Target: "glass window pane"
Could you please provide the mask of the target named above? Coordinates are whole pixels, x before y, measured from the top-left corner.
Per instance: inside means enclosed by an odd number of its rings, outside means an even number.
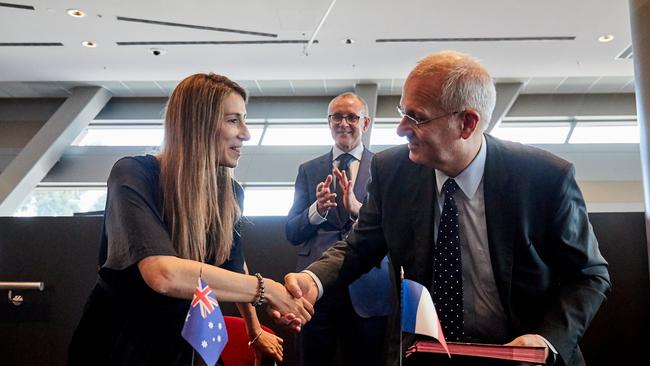
[[[245,187],[245,197],[243,214],[246,216],[286,216],[288,213],[293,203],[294,187]]]
[[[370,142],[371,145],[397,145],[407,143],[407,138],[398,136],[396,131],[397,127],[397,124],[391,125],[376,124],[372,129],[372,132]]]
[[[65,189],[37,189],[28,196],[20,207],[15,211],[14,216],[71,216],[75,213],[95,211],[100,211],[104,210],[106,201],[106,188]]]
[[[260,145],[269,146],[311,146],[322,145],[324,146],[332,144],[331,132],[327,126],[273,126],[269,125]]]
[[[80,135],[72,144],[74,146],[160,146],[163,140],[164,130],[162,126],[140,127],[104,127],[92,126],[85,129]]]
[[[327,118],[269,118],[265,121],[271,124],[305,124],[307,123],[312,124],[316,124],[321,123],[319,124],[327,125],[328,121]]]
[[[244,142],[243,144],[246,146],[255,146],[259,144],[260,140],[261,137],[264,130],[264,126],[254,125],[247,125],[251,137],[250,140]]]
[[[640,143],[640,132],[638,127],[634,124],[629,123],[625,124],[607,125],[603,125],[595,122],[593,123],[577,123],[570,138],[569,142],[577,144],[592,143]]]
[[[506,140],[518,142],[525,144],[563,144],[566,140],[568,134],[571,126],[567,123],[546,123],[542,124],[522,123],[502,123],[490,133],[494,136]]]
[[[35,189],[16,211],[13,216],[71,216],[77,213],[104,210],[106,202],[106,188],[68,189],[47,189]],[[244,216],[286,216],[293,202],[294,187],[247,187],[245,195]]]

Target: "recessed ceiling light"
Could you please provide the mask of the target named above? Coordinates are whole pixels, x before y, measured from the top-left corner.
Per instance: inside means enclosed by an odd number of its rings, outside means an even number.
[[[82,18],[86,16],[86,13],[78,9],[69,9],[65,11],[67,12],[69,16],[76,18]]]
[[[82,45],[89,48],[93,48],[97,47],[97,44],[95,42],[89,41],[84,41],[83,40]]]
[[[346,38],[341,40],[341,43],[346,44],[353,44],[355,42],[354,39],[350,38]]]
[[[67,12],[67,14],[73,17],[80,18],[84,17],[86,14],[82,11],[78,9],[68,9]]]
[[[608,35],[600,35],[602,36],[598,37],[598,41],[604,43],[612,41],[614,38],[614,36],[610,34],[606,34]]]

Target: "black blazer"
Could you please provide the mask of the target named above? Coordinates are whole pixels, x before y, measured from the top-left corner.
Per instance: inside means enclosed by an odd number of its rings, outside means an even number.
[[[584,363],[578,343],[610,288],[610,283],[607,263],[601,255],[588,218],[583,198],[574,178],[574,169],[571,164],[545,151],[516,143],[502,141],[487,135],[487,158],[483,180],[487,229],[491,261],[501,301],[507,316],[509,336],[513,339],[520,335],[530,333],[542,335],[558,350],[560,364],[577,365]],[[433,232],[434,208],[436,202],[434,169],[409,161],[407,146],[399,146],[377,154],[373,161],[367,198],[362,207],[357,225],[346,241],[341,241],[325,253],[324,258],[308,267],[320,278],[326,291],[350,282],[388,252],[393,265],[394,277],[399,278],[399,268],[403,266],[406,278],[417,281],[430,289],[432,285]],[[388,365],[398,361],[399,316],[392,322]],[[404,347],[414,338],[405,337]]]

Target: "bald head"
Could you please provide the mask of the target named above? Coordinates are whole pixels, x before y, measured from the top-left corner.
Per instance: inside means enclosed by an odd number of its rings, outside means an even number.
[[[368,106],[366,102],[363,98],[356,94],[352,92],[347,92],[340,94],[333,98],[330,102],[328,106],[328,112],[331,112],[332,108],[333,105],[340,101],[344,99],[353,99],[358,101],[362,106],[362,112],[364,116],[368,116]]]
[[[476,60],[468,55],[452,51],[444,51],[431,54],[420,60],[407,78],[429,79],[437,85],[438,102],[441,108],[449,112],[471,109],[476,110],[480,115],[483,128],[488,124],[496,101],[496,93],[492,78],[484,67]]]

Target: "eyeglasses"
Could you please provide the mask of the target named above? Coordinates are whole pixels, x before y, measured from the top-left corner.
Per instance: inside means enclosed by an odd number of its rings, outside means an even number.
[[[461,113],[461,111],[457,111],[449,113],[432,118],[424,120],[418,119],[406,113],[401,106],[398,105],[396,108],[402,119],[406,118],[410,121],[419,126],[420,125],[445,117]]]
[[[352,114],[344,115],[337,113],[329,115],[328,116],[328,121],[337,125],[341,124],[344,119],[351,125],[356,125],[362,117],[355,114]]]

